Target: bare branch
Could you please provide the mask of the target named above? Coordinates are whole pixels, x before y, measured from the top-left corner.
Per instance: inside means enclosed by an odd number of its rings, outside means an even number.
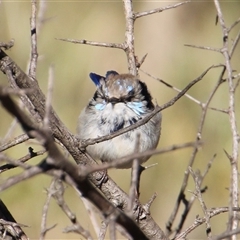
[[[144,157],[151,156],[159,154],[161,154],[189,147],[193,147],[196,148],[196,142],[188,142],[190,143],[186,143],[177,145],[173,145],[165,148],[154,150],[149,150],[144,152],[138,153],[134,153],[130,155],[123,157],[119,159],[116,159],[116,161],[107,163],[103,163],[100,165],[95,165],[87,166],[84,171],[84,174],[88,175],[89,174],[96,171],[99,171],[111,168],[119,168],[120,166],[133,161],[134,159],[138,159]],[[198,147],[201,146],[202,142],[198,142]],[[149,167],[145,167],[146,170]]]
[[[4,144],[0,146],[0,152],[1,152],[12,147],[24,142],[28,140],[29,138],[27,134],[23,134],[19,136],[18,136]]]
[[[181,233],[177,235],[174,239],[175,240],[185,239],[187,235],[199,226],[206,222],[206,221],[205,217],[201,218],[197,217],[194,222],[194,223]],[[211,218],[218,215],[222,213],[225,213],[229,211],[228,207],[221,207],[219,208],[213,208],[209,210],[210,214],[210,218]],[[234,208],[234,210],[239,212],[240,210],[240,208]]]
[[[162,83],[166,86],[178,92],[179,92],[183,91],[175,87],[163,80],[157,77],[155,77],[152,75],[141,69],[138,69],[142,72],[148,76]],[[194,102],[201,106],[202,104],[201,102],[190,95],[186,93],[183,95],[188,98]]]
[[[232,57],[233,53],[234,53],[237,46],[239,42],[240,38],[240,31],[239,31],[236,37],[233,42],[232,46],[229,52],[230,59]]]
[[[22,167],[24,166],[19,164],[24,163],[29,160],[37,156],[43,155],[46,151],[45,149],[37,152],[34,152],[32,148],[30,146],[29,149],[29,154],[28,154],[25,156],[21,158],[16,161],[10,161],[12,162],[1,166],[0,167],[0,173],[4,172],[10,169],[12,169],[19,166]],[[9,162],[9,158],[3,158],[3,160],[5,160]]]
[[[158,8],[155,9],[142,12],[138,12],[134,14],[135,19],[146,16],[157,13],[163,12],[163,11],[171,9],[176,8],[192,1],[186,1],[184,2],[178,3],[173,5],[169,5],[164,7]]]
[[[32,10],[31,8],[32,14],[30,19],[31,37],[31,56],[29,68],[28,73],[30,77],[35,79],[36,77],[37,60],[38,56],[37,47],[37,31],[36,24],[37,6],[37,1],[35,0],[31,0],[32,6]]]
[[[94,46],[103,47],[112,48],[116,48],[124,50],[124,48],[123,44],[113,43],[100,42],[85,40],[86,39],[80,40],[72,39],[56,38],[56,40],[65,41],[65,42],[69,42],[77,44],[82,44]]]
[[[17,223],[16,222],[12,215],[9,211],[8,209],[1,199],[0,200],[0,223],[1,229],[0,231],[1,239],[5,239],[4,236],[4,234],[7,240],[9,236],[12,239],[24,240],[28,240],[29,239],[22,229],[22,227],[27,227],[26,225]]]
[[[50,66],[49,71],[48,85],[48,89],[46,99],[46,104],[45,115],[43,121],[44,127],[47,129],[49,126],[49,121],[51,110],[51,106],[53,90],[54,78],[54,73],[53,66]]]
[[[49,189],[47,189],[47,198],[43,207],[42,216],[41,227],[40,240],[43,240],[45,238],[46,234],[49,229],[45,226],[47,226],[46,221],[47,223],[47,215],[49,210],[50,202],[50,201],[52,197],[52,190],[54,183],[53,179],[50,185]]]
[[[134,42],[134,15],[132,3],[132,0],[123,0],[124,9],[125,15],[126,24],[125,39],[124,48],[127,55],[128,67],[129,73],[130,73],[135,76],[137,76],[137,64],[135,55]]]
[[[221,27],[222,28],[223,44],[222,53],[224,57],[228,76],[229,98],[229,120],[231,129],[232,137],[232,143],[231,166],[231,178],[230,191],[229,214],[228,231],[236,230],[238,226],[239,221],[236,212],[232,210],[234,207],[238,207],[239,197],[238,190],[239,186],[238,171],[238,158],[239,154],[238,139],[238,132],[236,115],[235,110],[235,98],[234,85],[232,73],[232,69],[230,61],[230,55],[228,49],[228,34],[229,32],[226,26],[220,5],[218,0],[214,0],[214,2]],[[236,239],[236,236],[233,236],[232,239]]]
[[[198,46],[190,44],[184,44],[184,46],[195,48],[206,50],[208,50],[218,52],[219,52],[220,54],[221,50],[220,48],[216,48],[203,46]]]
[[[199,171],[195,173],[191,167],[189,167],[189,170],[194,180],[196,191],[196,195],[199,201],[201,206],[204,213],[206,224],[206,231],[208,239],[211,240],[212,238],[212,232],[210,222],[210,214],[202,197],[201,188],[200,190],[200,185],[202,181],[202,176],[201,176]]]
[[[71,211],[69,207],[65,201],[63,196],[64,196],[65,187],[60,179],[54,179],[53,184],[50,189],[51,193],[51,194],[57,202],[59,206],[69,219],[72,223],[73,225],[70,227],[65,228],[64,232],[73,232],[77,233],[81,235],[88,240],[92,240],[93,239],[90,233],[81,226],[77,219],[75,214]]]

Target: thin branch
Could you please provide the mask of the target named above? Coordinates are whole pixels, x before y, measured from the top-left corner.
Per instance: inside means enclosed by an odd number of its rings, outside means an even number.
[[[234,236],[238,234],[240,234],[240,228],[237,228],[237,229],[230,231],[228,231],[218,236],[213,238],[213,240],[217,240],[226,239],[230,237]]]
[[[199,201],[203,211],[205,217],[206,225],[206,230],[207,238],[210,240],[212,239],[212,232],[210,222],[210,214],[204,201],[202,197],[201,188],[200,190],[200,185],[202,181],[202,175],[201,177],[200,172],[196,172],[196,174],[190,166],[189,169],[189,170],[194,180],[196,191],[196,195]]]
[[[0,231],[1,239],[5,239],[3,235],[6,234],[6,238],[7,240],[9,236],[11,238],[9,239],[27,240],[29,239],[22,229],[22,227],[27,227],[26,225],[22,224],[16,223],[16,221],[6,206],[0,198],[0,223],[1,229]],[[1,232],[2,234],[4,230],[4,234],[1,235]]]
[[[75,214],[73,213],[65,201],[63,195],[64,197],[65,188],[61,180],[55,178],[53,181],[53,186],[52,184],[50,189],[51,193],[51,194],[54,198],[59,206],[69,219],[72,223],[73,225],[70,227],[65,228],[64,232],[73,232],[77,233],[81,235],[86,239],[88,240],[92,240],[93,239],[90,233],[85,229],[81,226],[77,219]]]
[[[237,120],[235,110],[235,96],[233,79],[232,74],[232,69],[230,61],[230,55],[228,49],[228,37],[229,39],[228,33],[229,33],[225,23],[221,8],[218,0],[214,0],[215,8],[216,8],[222,31],[223,40],[223,44],[222,53],[225,59],[226,68],[228,76],[229,96],[229,120],[231,129],[232,137],[232,143],[231,166],[231,176],[230,191],[229,214],[228,229],[229,231],[236,230],[238,226],[239,221],[236,212],[232,210],[234,207],[238,207],[239,197],[238,190],[239,186],[238,173],[238,160],[239,152]],[[236,236],[232,236],[232,239],[236,239]]]
[[[53,92],[54,78],[54,71],[53,66],[50,66],[49,71],[48,85],[48,89],[46,98],[45,115],[43,121],[44,126],[46,129],[49,128],[49,121],[51,108],[52,96]]]
[[[90,219],[92,225],[97,236],[98,234],[99,236],[100,228],[100,227],[96,217],[96,210],[94,206],[86,199],[85,198],[81,198],[82,201],[88,213],[88,215]]]
[[[229,52],[229,53],[230,58],[232,58],[233,54],[234,53],[237,46],[239,42],[240,38],[240,31],[239,31],[236,37],[233,42],[232,46]]]
[[[192,1],[186,1],[184,2],[178,3],[173,5],[169,5],[164,7],[158,8],[155,9],[142,12],[138,12],[134,14],[135,19],[146,16],[153,14],[162,12],[166,10],[170,10],[171,9],[176,8]]]
[[[134,14],[133,9],[132,0],[123,0],[124,9],[126,24],[125,39],[124,48],[127,56],[128,66],[129,73],[130,73],[135,76],[137,76],[137,64],[135,55],[134,42]]]
[[[39,0],[38,14],[37,17],[37,29],[38,33],[39,33],[43,24],[45,20],[44,17],[46,10],[47,5],[47,1],[41,0]]]
[[[18,135],[20,136],[13,138],[15,139],[12,139],[6,143],[0,146],[0,152],[1,152],[12,147],[22,143],[28,140],[29,138],[27,134],[21,134],[23,135]]]
[[[122,165],[129,164],[129,162],[131,162],[135,159],[139,159],[143,157],[149,157],[154,155],[161,154],[189,147],[196,147],[196,142],[190,142],[188,143],[172,145],[168,147],[160,149],[154,150],[150,150],[139,153],[134,153],[116,160],[117,161],[107,163],[103,163],[100,165],[96,165],[86,166],[84,172],[85,175],[87,175],[93,172],[113,168],[118,168],[122,166]],[[201,146],[202,142],[198,142],[198,147]],[[147,166],[146,169],[148,168]]]
[[[117,43],[113,43],[99,42],[86,40],[84,39],[80,40],[64,38],[56,38],[56,40],[65,41],[65,42],[69,42],[77,44],[82,44],[94,46],[103,47],[112,48],[116,48],[124,50],[124,45],[122,44]]]
[[[37,44],[37,31],[36,24],[37,6],[37,0],[31,0],[32,5],[30,22],[31,34],[31,56],[29,68],[28,73],[30,77],[36,79],[37,57],[38,59]]]
[[[46,150],[45,149],[37,152],[34,152],[32,148],[30,146],[29,149],[29,153],[25,156],[21,158],[16,161],[13,161],[10,163],[0,166],[0,173],[2,173],[6,171],[20,166],[21,167],[20,163],[24,163],[33,158],[37,156],[44,155],[42,154],[46,153]],[[9,160],[9,158],[6,158],[5,160],[4,156],[2,160],[10,161]]]
[[[176,236],[177,237],[173,239],[176,240],[178,240],[185,239],[190,232],[191,232],[198,227],[206,222],[206,221],[205,217],[201,218],[197,217],[192,225],[190,226],[181,233]],[[229,211],[229,208],[227,207],[221,207],[219,208],[213,208],[209,210],[210,215],[210,219],[211,218],[220,214],[225,213]],[[240,211],[240,208],[234,208],[234,211]]]
[[[128,211],[129,216],[132,217],[133,215],[133,208],[135,199],[139,196],[139,184],[141,172],[139,162],[139,158],[134,158],[132,163],[131,180],[129,192]],[[140,143],[140,135],[138,135],[136,140],[134,153],[139,153]]]
[[[239,23],[240,23],[240,18],[238,18],[228,29],[229,34],[231,30]]]
[[[152,75],[141,69],[138,69],[142,72],[148,76],[162,83],[166,86],[178,92],[179,92],[183,91],[179,89],[170,84],[163,80],[157,77],[155,77]],[[194,102],[201,106],[202,104],[201,102],[190,95],[186,93],[186,94],[183,95],[188,98]]]
[[[200,46],[189,44],[184,44],[184,46],[195,48],[206,50],[208,50],[218,52],[220,53],[221,51],[221,49],[219,48],[208,47],[204,46]]]
[[[47,226],[47,216],[49,209],[50,203],[52,196],[52,190],[54,183],[53,179],[50,185],[49,189],[47,189],[47,197],[45,203],[43,207],[42,215],[41,228],[40,236],[40,240],[43,240],[45,238],[46,234],[47,233],[49,229],[45,226]]]
[[[5,143],[10,137],[11,139],[11,137],[13,133],[16,128],[17,124],[17,119],[15,118],[12,122],[9,128],[8,129],[7,133],[6,134],[2,140],[0,140],[0,142],[1,142]],[[0,147],[1,148],[1,145]],[[0,151],[1,153],[1,150]]]

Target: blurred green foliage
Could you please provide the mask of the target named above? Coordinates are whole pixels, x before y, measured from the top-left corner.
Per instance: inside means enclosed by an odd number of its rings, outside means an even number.
[[[94,84],[89,80],[88,73],[93,72],[104,74],[108,70],[113,69],[121,73],[127,72],[127,63],[125,54],[121,50],[96,47],[74,44],[60,41],[55,38],[63,38],[84,39],[103,42],[115,42],[120,43],[124,41],[125,22],[122,1],[107,2],[99,1],[46,1],[44,20],[38,33],[38,48],[39,58],[37,72],[37,78],[42,91],[46,94],[49,66],[54,65],[54,82],[53,107],[62,120],[71,131],[75,132],[78,115],[91,97],[95,89]],[[224,63],[223,57],[217,52],[208,51],[185,47],[184,44],[192,44],[217,48],[222,46],[222,35],[220,25],[215,25],[216,11],[212,1],[194,1],[181,7],[138,19],[135,24],[135,33],[136,55],[140,58],[148,53],[142,69],[166,81],[176,87],[182,89],[192,80],[199,76],[205,69],[214,64]],[[228,115],[209,109],[203,131],[202,139],[204,143],[197,156],[194,169],[204,170],[209,160],[217,153],[214,163],[203,184],[209,187],[204,195],[204,199],[208,207],[228,206],[228,192],[230,172],[229,161],[223,153],[224,148],[231,154],[231,135]],[[145,202],[157,191],[158,196],[152,207],[152,215],[163,229],[174,206],[180,188],[184,173],[192,152],[191,148],[153,157],[147,164],[158,162],[157,167],[151,168],[143,174],[141,185],[141,202]],[[32,240],[39,237],[42,210],[46,197],[45,188],[49,187],[50,178],[43,175],[19,184],[3,192],[1,197],[18,222],[31,226],[24,230]],[[2,1],[0,5],[0,41],[8,41],[15,38],[15,46],[7,52],[12,58],[23,70],[27,69],[30,51],[30,29],[31,1]],[[195,140],[201,114],[201,107],[184,97],[173,106],[163,111],[162,134],[159,147]],[[71,224],[53,200],[52,200],[47,225],[51,226],[57,222],[56,227],[48,233],[47,238],[52,239],[62,239],[79,238],[74,234],[65,234],[61,233],[64,227]],[[218,79],[221,69],[214,69],[199,83],[189,91],[192,96],[203,102],[207,100]],[[140,72],[141,79],[147,83],[153,96],[160,105],[169,101],[177,93]],[[77,195],[71,188],[67,187],[65,197],[72,210],[77,216],[81,224],[92,232],[91,222]],[[239,18],[240,2],[228,2],[221,2],[225,19],[228,26]],[[223,109],[228,109],[228,86],[225,82],[219,89],[212,102],[211,106]],[[122,188],[128,192],[129,188],[130,170],[109,170],[110,174]],[[134,11],[143,11],[172,4],[172,1],[134,1]],[[18,159],[27,153],[27,147],[32,146],[36,151],[40,147],[31,142],[6,151],[11,158]],[[0,138],[4,137],[13,118],[0,107]],[[226,229],[227,215],[216,216],[212,221],[213,234],[222,233]],[[190,225],[198,214],[202,217],[202,211],[197,200],[184,226]],[[240,50],[238,45],[232,61],[232,67],[239,72]],[[191,238],[205,238],[204,225],[189,236]],[[0,176],[1,183],[8,177],[21,172],[21,170],[12,170]],[[0,73],[0,85],[8,85],[6,76]],[[190,178],[188,189],[194,192],[194,184]],[[239,25],[231,32],[232,39],[239,30]],[[18,127],[13,136],[17,136],[23,131]],[[33,165],[40,161],[42,157],[30,161]],[[240,99],[238,89],[236,97],[236,106]],[[239,118],[239,105],[236,113]],[[129,178],[121,177],[127,173]],[[192,196],[190,191],[186,197]]]

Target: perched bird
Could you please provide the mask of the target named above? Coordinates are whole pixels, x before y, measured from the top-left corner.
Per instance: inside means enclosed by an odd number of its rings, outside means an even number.
[[[141,81],[136,77],[130,74],[119,74],[114,71],[108,71],[104,77],[94,73],[90,73],[90,77],[97,87],[97,89],[93,97],[85,108],[84,108],[79,117],[77,131],[78,136],[82,139],[96,138],[101,136],[105,136],[133,124],[137,122],[153,111],[155,107],[152,101],[152,98],[147,88],[146,84]],[[134,153],[138,137],[140,134],[139,153],[151,149],[155,149],[159,140],[161,129],[161,114],[158,113],[146,123],[135,129],[109,140],[91,145],[87,146],[86,151],[93,159],[99,159],[103,162],[110,162],[115,161],[120,158]],[[119,165],[119,168],[129,168],[133,165],[130,163]],[[139,160],[139,164],[144,162],[150,157],[144,157]]]

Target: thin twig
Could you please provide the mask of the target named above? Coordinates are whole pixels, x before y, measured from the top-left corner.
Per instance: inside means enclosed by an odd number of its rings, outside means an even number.
[[[229,57],[232,58],[233,53],[234,53],[237,46],[240,40],[240,31],[239,31],[236,37],[233,42],[232,46],[229,52]]]
[[[196,147],[196,142],[188,142],[190,143],[186,143],[177,145],[172,145],[172,146],[157,150],[149,150],[144,152],[138,153],[134,153],[128,156],[123,157],[119,159],[116,159],[116,161],[107,163],[103,163],[100,165],[96,165],[86,166],[84,172],[84,174],[88,175],[93,172],[113,168],[118,168],[122,166],[123,165],[128,164],[134,160],[132,159],[139,159],[143,157],[149,157],[154,155],[161,154],[169,152],[176,150],[185,148],[190,147]],[[202,142],[198,142],[198,147],[201,146]],[[148,168],[147,166],[146,169]]]
[[[136,199],[136,195],[138,198],[139,190],[140,173],[141,175],[140,171],[139,158],[134,158],[133,161],[132,165],[131,180],[129,192],[128,212],[128,213],[131,218],[133,216],[133,212],[134,200]],[[137,135],[137,140],[136,140],[134,153],[139,153],[140,143],[140,135]]]
[[[124,9],[126,25],[125,38],[124,48],[127,56],[128,66],[129,73],[130,73],[135,76],[137,76],[137,64],[135,55],[134,40],[134,15],[132,1],[130,0],[123,0]]]
[[[46,150],[45,149],[37,152],[34,152],[32,148],[30,146],[29,151],[29,153],[25,156],[21,158],[16,161],[12,161],[12,163],[10,163],[0,166],[0,173],[1,173],[6,171],[20,166],[19,163],[24,163],[29,160],[37,156],[44,155],[42,154],[46,153]],[[5,160],[8,161],[8,159]],[[3,159],[4,161],[4,156]]]
[[[94,41],[84,40],[86,39],[79,40],[75,39],[61,38],[56,38],[56,40],[65,41],[65,42],[69,42],[77,44],[82,44],[94,46],[100,47],[115,48],[121,49],[124,50],[124,48],[123,44],[115,43],[98,42]]]
[[[226,68],[228,77],[229,95],[229,120],[231,129],[232,137],[232,142],[231,165],[231,178],[230,189],[229,214],[228,229],[229,231],[236,230],[238,226],[238,222],[239,222],[237,214],[233,209],[234,207],[238,207],[239,198],[239,194],[238,190],[239,186],[238,173],[238,158],[239,154],[238,133],[237,122],[235,110],[235,99],[234,84],[232,74],[232,69],[230,61],[230,56],[228,48],[228,38],[229,38],[228,34],[229,32],[225,24],[225,22],[220,5],[218,0],[214,0],[215,7],[217,11],[218,18],[221,26],[223,39],[223,44],[222,53],[225,59]],[[236,239],[236,236],[232,236],[232,239]]]
[[[178,3],[173,5],[169,5],[164,7],[158,8],[155,9],[142,12],[138,12],[134,14],[135,19],[146,16],[157,13],[163,12],[163,11],[171,9],[176,8],[192,1],[186,1],[184,2]]]
[[[29,138],[27,134],[21,134],[23,135],[18,135],[20,136],[13,138],[15,139],[12,139],[6,143],[0,146],[0,152],[5,151],[5,150],[17,145],[22,143],[28,140]]]
[[[192,225],[190,226],[182,232],[175,237],[174,240],[181,240],[186,238],[188,234],[198,227],[199,226],[206,222],[206,221],[205,217],[201,218],[197,217]],[[209,210],[210,215],[210,219],[211,218],[217,215],[228,212],[229,210],[229,208],[227,207],[220,207],[218,208],[213,208]],[[240,208],[234,208],[234,210],[239,212],[240,210]]]
[[[54,180],[52,180],[52,181],[49,188],[47,190],[47,197],[45,203],[43,207],[42,215],[41,228],[40,236],[40,240],[43,240],[45,238],[46,234],[49,230],[49,228],[47,228],[47,215],[49,210],[50,202],[52,197],[53,191]]]
[[[31,54],[29,68],[28,73],[31,78],[36,79],[37,57],[38,59],[37,44],[37,30],[36,25],[37,7],[37,0],[31,0],[32,5],[30,22],[31,34]]]
[[[81,235],[86,239],[88,240],[92,240],[91,234],[85,229],[81,226],[77,219],[75,214],[73,213],[65,201],[63,195],[64,197],[65,188],[61,180],[55,178],[53,181],[52,190],[52,195],[57,202],[59,206],[69,219],[73,225],[71,227],[65,228],[64,232],[71,232],[69,231],[75,232]]]
[[[43,121],[44,126],[46,129],[49,128],[49,122],[51,107],[52,98],[54,82],[54,70],[52,64],[49,69],[48,85],[48,89],[46,98],[45,109],[45,115]]]
[[[204,201],[202,197],[202,195],[200,185],[202,181],[202,175],[201,177],[200,172],[196,172],[196,174],[190,166],[189,165],[189,170],[194,180],[196,191],[196,195],[199,201],[203,211],[205,217],[206,225],[206,230],[207,238],[210,240],[212,239],[212,232],[210,222],[210,214]]]
[[[221,49],[219,48],[208,47],[204,46],[200,46],[189,44],[184,44],[184,46],[195,48],[206,50],[214,51],[217,52],[221,52]]]
[[[162,83],[166,86],[178,92],[179,92],[183,91],[179,89],[170,84],[163,80],[157,77],[155,77],[147,72],[141,69],[138,69],[142,72],[148,76]],[[186,93],[183,95],[188,98],[194,102],[201,106],[202,104],[201,102],[190,95]]]
[[[15,118],[12,122],[9,128],[8,129],[7,133],[6,134],[2,140],[0,140],[0,142],[5,143],[10,137],[11,139],[11,137],[13,133],[16,128],[17,124],[17,119]],[[1,148],[1,145],[0,147]],[[1,150],[0,151],[1,153]]]
[[[98,233],[98,239],[100,240],[104,240],[107,232],[107,228],[109,224],[109,222],[105,220],[101,221],[101,226]]]

